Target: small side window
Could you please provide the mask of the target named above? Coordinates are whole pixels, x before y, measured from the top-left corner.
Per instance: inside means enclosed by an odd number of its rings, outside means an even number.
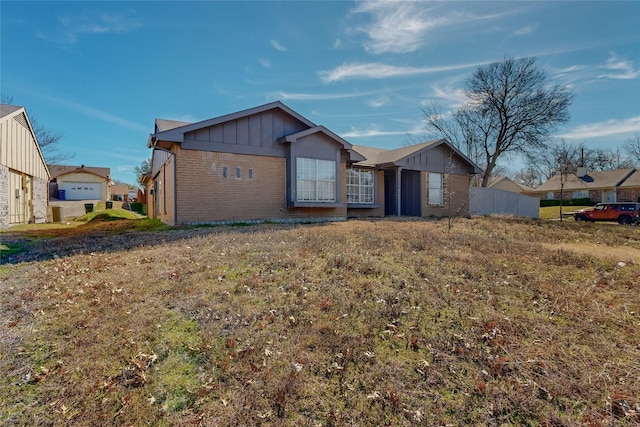
[[[253,169],[249,168],[251,169],[248,169],[248,179],[252,180],[253,178]]]
[[[228,175],[228,169],[225,165],[225,167],[223,167],[223,169],[222,173],[224,178],[226,178]]]
[[[236,169],[236,178],[239,179],[241,178],[241,170],[238,166]]]

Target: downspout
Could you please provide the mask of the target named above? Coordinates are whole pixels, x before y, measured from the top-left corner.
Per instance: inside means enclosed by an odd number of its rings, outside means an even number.
[[[174,158],[173,164],[174,164],[173,176],[174,180],[173,184],[174,192],[173,198],[174,202],[174,225],[178,224],[177,209],[178,204],[177,201],[177,158],[175,155],[175,153],[170,150],[160,147],[154,146],[155,150],[163,151],[167,153]],[[166,193],[166,183],[162,193]]]
[[[396,179],[397,207],[396,205],[397,212],[397,216],[401,216],[402,196],[402,179],[401,177],[402,167],[398,167],[396,173]]]

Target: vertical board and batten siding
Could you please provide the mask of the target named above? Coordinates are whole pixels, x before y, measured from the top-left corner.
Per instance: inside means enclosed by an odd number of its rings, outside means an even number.
[[[42,156],[34,136],[29,127],[23,112],[15,116],[5,116],[0,121],[0,164],[4,165],[11,169],[15,170],[40,179],[49,180],[49,175]]]
[[[279,138],[307,129],[306,125],[281,112],[271,110],[217,124],[204,128],[185,133],[182,149],[193,149],[209,151],[235,152],[241,154],[276,156],[286,156],[287,148],[285,144],[278,142]]]
[[[402,215],[429,217],[429,216],[440,217],[448,216],[453,213],[464,216],[469,214],[469,175],[472,171],[470,166],[465,167],[458,156],[445,145],[440,145],[419,151],[415,155],[409,156],[398,163],[403,169],[401,203]],[[428,172],[443,174],[443,189],[444,205],[430,205],[428,199]],[[419,177],[405,174],[406,170],[420,171]],[[405,177],[409,178],[411,182],[405,183]]]
[[[23,223],[31,221],[40,223],[46,221],[47,198],[47,185],[49,178],[49,174],[35,136],[31,129],[24,109],[21,108],[0,118],[0,194],[0,226],[6,226],[10,224]]]
[[[414,170],[463,175],[472,172],[470,167],[464,167],[460,158],[456,154],[451,152],[446,145],[441,145],[434,147],[421,150],[414,155],[408,157],[397,163],[398,166],[408,169]]]

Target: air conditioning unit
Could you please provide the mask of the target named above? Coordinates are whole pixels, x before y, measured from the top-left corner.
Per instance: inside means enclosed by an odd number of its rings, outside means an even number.
[[[15,198],[18,199],[22,197],[23,193],[23,192],[22,188],[17,188],[15,191]]]

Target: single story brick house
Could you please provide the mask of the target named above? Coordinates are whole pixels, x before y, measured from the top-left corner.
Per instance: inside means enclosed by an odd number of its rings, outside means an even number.
[[[182,224],[270,221],[329,221],[357,217],[393,215],[445,216],[450,199],[445,196],[446,190],[455,188],[453,204],[459,206],[468,202],[469,174],[479,172],[478,168],[443,139],[396,150],[356,147],[323,126],[315,124],[277,100],[268,104],[195,123],[156,119],[154,132],[149,137],[147,145],[153,149],[151,178],[146,181],[148,188],[148,215],[171,225]]]
[[[588,172],[582,167],[576,173],[562,176],[558,174],[552,177],[534,190],[525,193],[543,199],[560,199],[561,188],[565,199],[590,198],[592,203],[605,202],[637,201],[640,196],[640,173],[636,169],[630,168],[596,172]]]
[[[49,169],[51,172],[50,197],[62,200],[110,200],[111,194],[110,188],[113,184],[110,175],[110,168],[89,166],[49,165]]]
[[[47,194],[47,187],[50,175],[34,131],[24,107],[0,104],[0,229],[11,225],[31,222],[40,223],[46,222],[48,201]]]

